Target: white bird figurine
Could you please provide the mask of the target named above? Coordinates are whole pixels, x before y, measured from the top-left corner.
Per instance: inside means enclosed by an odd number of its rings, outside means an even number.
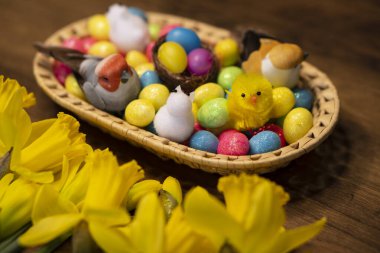
[[[194,117],[192,113],[192,101],[191,101],[193,94],[187,95],[182,91],[180,86],[178,86],[175,91],[171,92],[169,96],[165,105],[160,108],[156,115],[154,119],[154,126],[158,135],[179,143],[183,142],[188,139],[191,135],[193,131],[194,127]]]
[[[110,40],[122,51],[127,52],[132,50],[136,50],[143,51],[150,41],[150,36],[148,26],[146,22],[140,17],[128,11],[127,6],[118,4],[112,4],[106,14],[107,20],[108,20],[110,25]]]

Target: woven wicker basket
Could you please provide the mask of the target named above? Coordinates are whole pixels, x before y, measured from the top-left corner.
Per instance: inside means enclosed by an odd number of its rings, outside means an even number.
[[[164,159],[172,159],[176,162],[209,172],[223,174],[246,172],[265,173],[287,165],[291,161],[312,150],[324,140],[332,131],[337,121],[339,112],[339,99],[335,87],[326,75],[310,64],[303,62],[301,72],[301,84],[310,88],[315,94],[315,101],[312,112],[314,125],[306,135],[297,142],[275,151],[263,154],[242,156],[231,156],[215,154],[193,149],[189,147],[173,142],[131,125],[121,119],[99,110],[90,104],[71,95],[59,84],[52,72],[52,60],[37,52],[33,63],[34,73],[38,83],[45,93],[58,104],[72,112],[84,120],[120,139],[125,140],[137,146],[143,147]],[[160,25],[171,23],[180,24],[196,31],[203,41],[213,44],[222,39],[230,36],[230,32],[204,23],[176,16],[156,13],[149,13],[149,20]],[[64,39],[74,35],[87,35],[86,24],[86,19],[68,25],[59,30],[47,39],[45,43],[52,45],[60,45]]]

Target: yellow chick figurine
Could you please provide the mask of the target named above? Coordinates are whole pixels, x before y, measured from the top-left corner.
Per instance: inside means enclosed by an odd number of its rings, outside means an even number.
[[[238,130],[256,129],[262,126],[270,119],[273,105],[273,96],[271,83],[262,76],[254,74],[243,74],[238,76],[232,85],[232,91],[228,93],[227,104],[229,112],[229,121],[227,125]]]

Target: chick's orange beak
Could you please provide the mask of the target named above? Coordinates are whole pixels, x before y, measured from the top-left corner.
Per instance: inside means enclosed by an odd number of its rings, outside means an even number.
[[[252,96],[250,97],[250,101],[254,106],[256,104],[257,98],[256,96]]]

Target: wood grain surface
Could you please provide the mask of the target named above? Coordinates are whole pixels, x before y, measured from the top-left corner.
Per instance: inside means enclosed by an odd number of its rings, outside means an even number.
[[[341,103],[341,110],[339,122],[333,134],[316,150],[294,161],[287,167],[265,176],[284,186],[291,194],[292,200],[287,207],[287,228],[303,225],[324,216],[328,218],[327,226],[318,237],[296,252],[380,252],[380,132],[377,128],[380,121],[380,90],[379,86],[380,72],[380,3],[376,0],[354,1],[339,0],[335,1],[302,0],[278,1],[271,0],[261,1],[243,0],[209,1],[195,0],[189,1],[167,0],[131,0],[124,3],[151,11],[162,12],[187,17],[229,29],[235,29],[239,26],[249,26],[262,29],[274,35],[299,44],[311,54],[308,61],[327,73],[337,87]],[[35,41],[43,41],[56,30],[74,21],[93,14],[105,12],[111,1],[76,1],[68,0],[38,1],[0,0],[0,74],[17,79],[31,91],[36,94],[38,104],[29,111],[34,121],[53,117],[62,109],[51,101],[37,86],[32,73],[32,60],[35,52],[31,45]],[[186,189],[199,184],[215,194],[218,176],[189,168],[170,161],[163,161],[151,153],[118,140],[81,121],[81,131],[87,134],[87,140],[95,148],[110,148],[122,163],[135,158],[145,170],[148,177],[162,180],[169,175],[177,177]],[[60,250],[65,252],[69,247]]]

